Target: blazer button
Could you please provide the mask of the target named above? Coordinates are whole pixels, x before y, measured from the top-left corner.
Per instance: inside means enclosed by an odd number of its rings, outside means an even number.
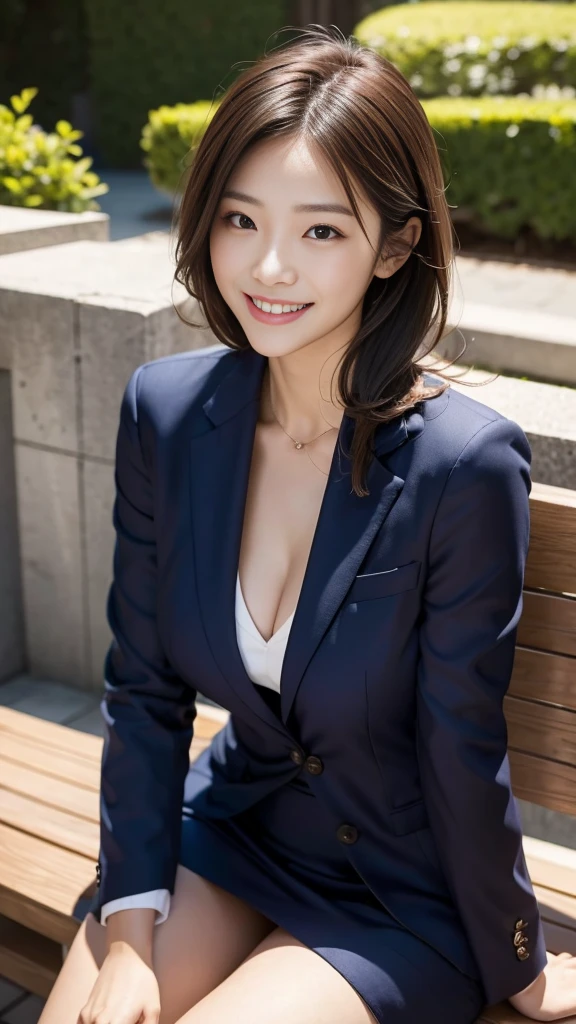
[[[524,946],[517,947],[516,953],[517,957],[521,960],[525,960],[529,958],[530,954]]]
[[[310,774],[317,775],[321,774],[323,772],[324,768],[323,764],[320,758],[310,755],[312,756],[307,757],[305,764],[307,769]]]
[[[97,886],[99,887],[101,879],[101,867],[99,863],[97,863],[96,866],[96,872]]]
[[[301,765],[304,761],[304,757],[302,753],[297,749],[293,749],[290,753],[291,760],[297,765]]]
[[[358,838],[358,830],[353,825],[343,824],[337,829],[337,838],[342,842],[346,844],[352,844],[356,842]]]

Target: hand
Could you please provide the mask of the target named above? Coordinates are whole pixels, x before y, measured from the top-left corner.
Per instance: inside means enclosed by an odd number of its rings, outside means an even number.
[[[150,961],[140,955],[130,944],[123,942],[115,942],[104,960],[87,1002],[80,1012],[77,1024],[94,1024],[98,1021],[109,1021],[115,1024],[158,1024],[160,1013],[159,986]]]
[[[576,957],[567,952],[563,952],[558,955],[548,953],[548,963],[542,972],[527,988],[512,996],[508,1000],[518,1011],[535,1020],[542,1021],[554,1021],[576,1014]]]

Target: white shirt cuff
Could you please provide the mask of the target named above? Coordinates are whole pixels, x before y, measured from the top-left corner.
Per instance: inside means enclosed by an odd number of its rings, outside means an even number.
[[[112,900],[102,905],[100,923],[105,926],[107,917],[118,911],[137,908],[153,908],[158,912],[154,924],[158,925],[164,922],[168,916],[170,905],[170,893],[168,889],[157,889]]]

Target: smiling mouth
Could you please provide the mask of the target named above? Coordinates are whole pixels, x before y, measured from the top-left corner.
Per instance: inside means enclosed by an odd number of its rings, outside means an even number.
[[[298,311],[314,303],[304,303],[300,304],[292,303],[270,302],[249,296],[254,305],[262,311],[278,315]]]

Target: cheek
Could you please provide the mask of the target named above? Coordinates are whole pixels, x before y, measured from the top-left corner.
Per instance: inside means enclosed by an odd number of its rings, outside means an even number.
[[[311,275],[316,285],[319,294],[329,301],[331,309],[338,314],[351,312],[363,299],[371,279],[369,266],[366,265],[366,260],[353,249],[343,246],[340,250],[330,254],[331,258],[316,261],[311,267]]]
[[[225,231],[222,227],[218,226],[211,231],[209,249],[212,268],[217,286],[225,298],[239,266],[239,252],[226,236]]]

